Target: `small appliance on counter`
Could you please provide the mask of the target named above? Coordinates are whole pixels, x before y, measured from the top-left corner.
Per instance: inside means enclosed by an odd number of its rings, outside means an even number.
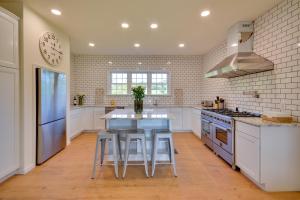
[[[219,97],[220,96],[217,96],[215,101],[214,102],[213,106],[215,110],[216,109],[224,109],[225,107],[225,100],[224,99]]]
[[[213,107],[213,101],[203,100],[205,101],[201,101],[201,106],[207,108]]]

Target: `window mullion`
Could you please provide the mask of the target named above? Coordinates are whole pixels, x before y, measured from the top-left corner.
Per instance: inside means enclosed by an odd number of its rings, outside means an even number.
[[[131,94],[132,80],[132,72],[128,72],[127,77],[127,94],[130,95]]]

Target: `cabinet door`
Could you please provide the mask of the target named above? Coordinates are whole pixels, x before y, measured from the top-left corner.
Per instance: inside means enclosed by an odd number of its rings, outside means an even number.
[[[182,111],[183,112],[182,117],[182,129],[185,130],[192,130],[192,109],[190,108],[183,108]]]
[[[259,174],[260,156],[259,143],[259,139],[252,136],[244,133],[240,131],[236,131],[236,165],[242,169],[248,175],[256,181],[259,182],[260,178]]]
[[[95,108],[94,111],[94,128],[95,130],[100,129],[105,129],[105,119],[102,119],[103,115],[105,115],[105,109],[103,108]]]
[[[18,70],[14,69],[4,68],[0,67],[0,94],[1,98],[0,111],[0,128],[1,126],[0,135],[0,179],[10,174],[15,171],[19,168],[19,113],[18,82],[19,77]]]
[[[73,138],[83,130],[82,128],[82,124],[81,117],[82,113],[81,109],[74,109],[76,110],[72,110],[70,116],[70,126],[71,131],[70,131],[71,133],[70,138]]]
[[[83,114],[81,115],[82,117],[82,127],[83,125],[82,129],[85,130],[93,130],[94,128],[94,109],[92,108],[84,108],[83,110]]]
[[[8,12],[0,7],[0,25],[1,29],[0,34],[0,66],[2,66],[12,68],[18,68],[18,23],[17,19],[16,19],[11,16],[13,14],[8,14]]]
[[[169,110],[171,114],[176,118],[172,119],[171,125],[171,127],[172,125],[171,130],[177,131],[175,130],[179,131],[182,130],[182,108],[170,108]]]
[[[194,133],[195,134],[199,137],[201,137],[201,110],[195,109],[193,109],[192,112],[192,130]]]

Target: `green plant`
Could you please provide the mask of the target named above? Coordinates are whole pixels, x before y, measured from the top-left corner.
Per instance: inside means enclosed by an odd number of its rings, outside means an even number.
[[[132,94],[135,100],[138,101],[142,101],[144,99],[145,95],[145,88],[141,86],[136,86],[138,87],[132,87]]]

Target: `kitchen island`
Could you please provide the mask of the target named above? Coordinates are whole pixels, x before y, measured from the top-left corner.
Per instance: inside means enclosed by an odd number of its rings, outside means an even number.
[[[152,134],[152,129],[166,129],[171,130],[171,124],[175,117],[166,109],[144,109],[143,113],[139,114],[136,114],[133,109],[117,109],[107,114],[102,117],[106,122],[106,129],[110,130],[112,129],[116,130],[137,129],[143,129],[146,135],[147,157],[148,160],[151,160],[152,144],[153,139]],[[143,161],[142,151],[141,147],[139,143],[133,143],[135,144],[130,146],[130,150],[129,161]],[[169,149],[168,143],[161,142],[158,147],[158,156],[157,160],[162,161],[169,161],[168,147]],[[109,142],[109,148],[108,155],[106,155],[108,160],[112,160],[112,146]],[[121,139],[121,151],[124,155],[125,146],[125,142],[121,134],[120,141]],[[124,156],[121,157],[124,158]]]

